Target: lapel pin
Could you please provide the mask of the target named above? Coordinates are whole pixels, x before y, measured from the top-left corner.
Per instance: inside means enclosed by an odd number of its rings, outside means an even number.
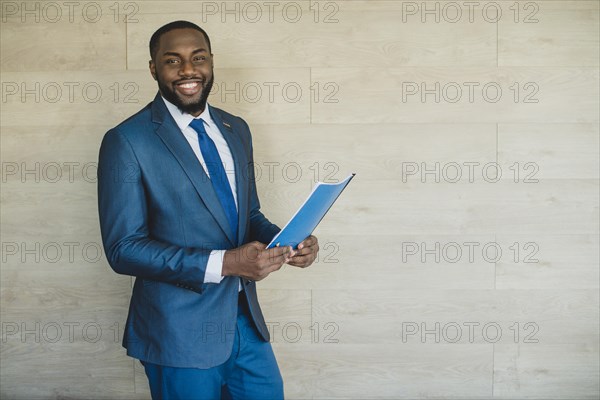
[[[223,125],[228,128],[231,129],[231,125],[229,123],[225,122],[223,122]]]

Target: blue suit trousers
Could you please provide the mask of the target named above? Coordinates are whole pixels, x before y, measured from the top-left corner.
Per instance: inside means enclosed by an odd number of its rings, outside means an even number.
[[[283,399],[283,381],[270,343],[262,340],[251,319],[245,297],[240,293],[239,299],[237,323],[234,331],[230,333],[235,335],[231,357],[224,363],[208,369],[190,368],[180,368],[163,366],[142,361],[149,381],[152,399],[177,400],[208,400],[219,399],[274,400]]]

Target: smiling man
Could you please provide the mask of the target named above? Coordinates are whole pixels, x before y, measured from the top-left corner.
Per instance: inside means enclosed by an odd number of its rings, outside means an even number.
[[[204,30],[191,22],[177,21],[159,28],[150,39],[150,73],[158,84],[159,93],[149,105],[107,133],[101,145],[98,169],[98,194],[100,225],[107,259],[115,272],[137,277],[133,289],[123,343],[129,355],[140,360],[144,366],[153,399],[283,399],[283,381],[269,341],[269,334],[257,299],[256,282],[279,270],[284,263],[303,268],[313,264],[319,249],[317,239],[311,235],[294,250],[287,246],[266,250],[266,245],[280,229],[261,213],[254,178],[252,143],[249,128],[244,120],[207,104],[214,77],[210,39]]]

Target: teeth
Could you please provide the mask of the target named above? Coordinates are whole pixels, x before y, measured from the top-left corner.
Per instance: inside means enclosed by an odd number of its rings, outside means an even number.
[[[199,84],[196,82],[191,82],[193,83],[188,83],[180,84],[181,87],[189,89],[194,88]]]

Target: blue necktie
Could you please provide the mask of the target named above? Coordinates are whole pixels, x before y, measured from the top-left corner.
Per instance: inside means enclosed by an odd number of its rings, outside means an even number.
[[[220,157],[216,145],[208,135],[204,127],[204,121],[201,119],[195,119],[189,124],[198,134],[200,149],[210,176],[211,183],[216,193],[227,216],[229,224],[234,234],[234,239],[237,243],[237,238],[238,220],[237,211],[234,199],[221,158]]]

